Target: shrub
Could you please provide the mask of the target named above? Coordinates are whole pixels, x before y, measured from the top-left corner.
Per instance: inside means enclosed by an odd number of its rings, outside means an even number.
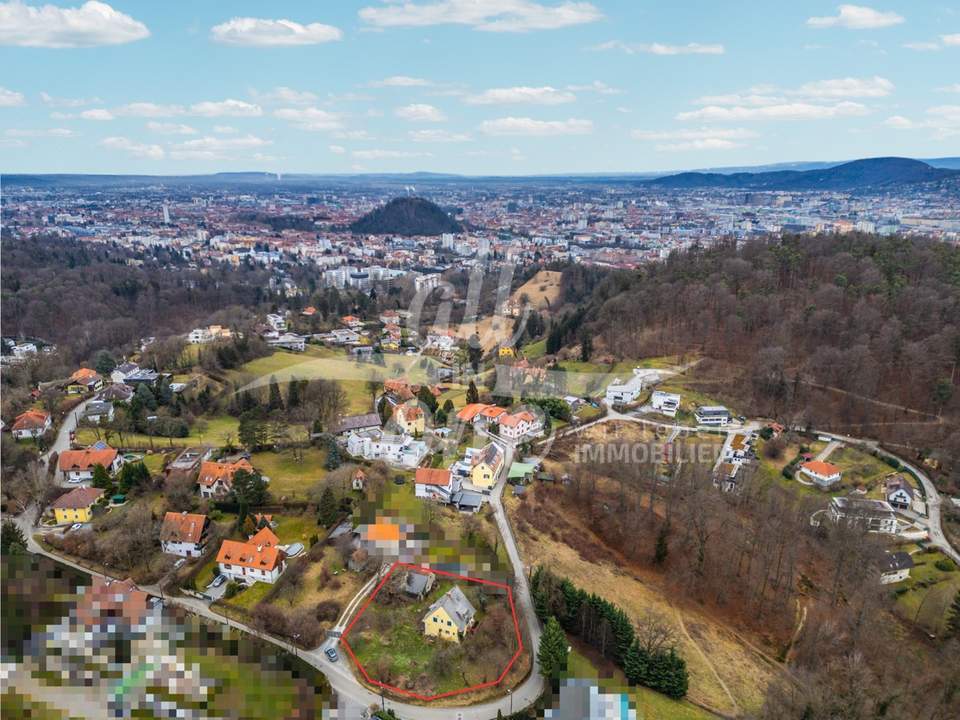
[[[787,465],[782,469],[781,473],[785,478],[790,479],[794,479],[795,473],[795,468],[791,465]]]
[[[224,596],[225,599],[230,599],[237,595],[242,589],[240,584],[235,581],[229,581],[225,589]]]
[[[953,572],[956,570],[956,566],[952,560],[948,558],[943,558],[935,561],[935,567],[939,570],[943,572]]]

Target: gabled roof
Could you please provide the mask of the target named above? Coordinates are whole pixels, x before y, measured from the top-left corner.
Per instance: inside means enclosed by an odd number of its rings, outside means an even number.
[[[66,450],[59,455],[58,462],[58,468],[62,471],[80,470],[81,471],[90,470],[97,465],[101,465],[105,468],[110,468],[115,461],[118,453],[116,449],[106,447],[102,449],[89,448],[80,450]]]
[[[50,417],[46,412],[35,410],[29,410],[17,416],[11,428],[12,431],[23,430],[32,430],[45,426]]]
[[[100,498],[105,492],[103,489],[90,487],[79,487],[61,496],[50,506],[55,509],[75,509],[88,508]]]
[[[474,460],[473,464],[477,465],[482,463],[487,465],[494,469],[502,462],[502,454],[499,449],[495,444],[491,443],[484,447],[480,453],[474,456]]]
[[[284,554],[278,547],[264,547],[253,544],[230,540],[224,540],[217,556],[217,562],[262,570],[271,571],[282,561]]]
[[[71,375],[70,380],[79,383],[87,383],[94,382],[101,378],[95,370],[87,368],[80,368]]]
[[[167,512],[164,517],[163,523],[160,534],[161,541],[187,543],[197,543],[201,538],[207,522],[207,516],[203,514],[198,514]]]
[[[335,434],[363,428],[379,427],[381,424],[381,419],[378,413],[369,413],[365,414],[348,416],[341,418],[333,430]]]
[[[802,464],[802,469],[818,475],[828,477],[840,473],[841,469],[837,466],[827,462],[817,460],[813,460]]]
[[[469,422],[473,420],[475,416],[489,406],[484,403],[473,403],[467,405],[459,411],[456,416],[458,420],[465,422]]]
[[[449,469],[435,468],[417,468],[415,476],[415,483],[424,485],[443,486],[449,485],[451,473]]]
[[[253,467],[245,458],[232,463],[224,463],[213,461],[204,461],[201,466],[198,478],[198,483],[207,487],[215,485],[218,480],[222,480],[229,484],[232,480],[235,473],[240,470],[244,470],[248,472],[255,472]]]
[[[252,545],[267,547],[277,547],[280,543],[279,539],[270,527],[262,527],[259,531],[249,538],[248,543]]]
[[[472,604],[459,587],[456,585],[429,607],[426,617],[432,616],[441,607],[461,632],[465,631],[472,622],[476,614],[476,610]]]

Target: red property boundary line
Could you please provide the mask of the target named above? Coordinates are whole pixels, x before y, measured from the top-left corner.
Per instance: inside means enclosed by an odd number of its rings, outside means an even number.
[[[495,686],[501,683],[523,651],[523,643],[511,588],[507,584],[452,573],[424,566],[396,561],[341,635],[340,643],[347,651],[352,660],[369,684],[405,696],[428,702]],[[397,568],[408,568],[416,571],[453,578],[467,582],[482,584],[506,590],[512,616],[518,648],[503,671],[496,680],[434,695],[424,695],[390,685],[371,678],[352,650],[347,639],[353,627]]]

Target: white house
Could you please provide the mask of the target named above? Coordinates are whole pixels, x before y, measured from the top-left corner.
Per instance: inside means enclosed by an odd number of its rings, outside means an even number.
[[[513,414],[506,413],[500,416],[497,421],[499,426],[499,433],[503,438],[516,441],[526,437],[537,437],[543,433],[542,422],[535,414],[527,410],[523,410]]]
[[[203,554],[207,537],[208,519],[206,515],[200,514],[166,512],[160,534],[161,546],[164,553],[171,554],[186,558],[199,557]]]
[[[448,469],[434,468],[418,468],[415,477],[415,496],[420,498],[437,500],[448,504],[456,492],[460,490],[461,484],[460,479]]]
[[[833,497],[829,509],[829,515],[832,521],[836,523],[843,521],[850,525],[863,526],[867,531],[888,534],[897,534],[897,522],[893,508],[885,501],[860,498],[842,497]]]
[[[217,562],[221,573],[229,579],[249,585],[259,581],[272,584],[276,581],[285,569],[285,553],[279,547],[232,540],[224,540],[217,556]]]
[[[651,398],[651,407],[667,417],[675,417],[679,408],[681,400],[681,395],[657,390],[652,393]]]
[[[117,384],[124,383],[126,378],[138,372],[140,368],[136,363],[125,362],[116,366],[110,375],[111,382]]]
[[[750,450],[751,442],[749,435],[740,433],[736,433],[725,443],[723,451],[723,459],[728,462],[736,464],[740,464],[745,461]]]
[[[269,346],[302,353],[305,349],[306,341],[306,337],[293,333],[286,332],[284,333],[279,333],[274,336],[267,336],[266,341]]]
[[[887,479],[885,484],[886,498],[888,503],[894,508],[903,510],[910,508],[914,500],[915,492],[912,486],[900,475],[896,475]]]
[[[720,427],[726,426],[731,421],[731,415],[728,409],[722,406],[701,406],[696,409],[695,414],[696,421],[700,425]]]
[[[50,414],[37,410],[29,410],[17,416],[11,427],[11,433],[18,440],[23,439],[34,438],[43,436],[52,426],[52,420]]]
[[[380,460],[403,467],[412,468],[418,466],[428,452],[426,443],[414,439],[407,435],[399,435],[386,433],[379,429],[373,429],[360,432],[351,432],[347,439],[347,452],[356,457],[362,457],[368,460]]]
[[[346,328],[335,328],[329,334],[333,343],[344,345],[360,343],[360,336],[356,331]]]
[[[83,419],[91,423],[99,425],[105,422],[111,422],[114,417],[114,407],[112,403],[101,401],[90,401],[84,409]]]
[[[606,389],[605,399],[608,405],[621,405],[633,402],[639,397],[643,387],[643,379],[639,376],[635,375],[624,382],[619,378],[614,379]]]
[[[97,465],[101,465],[112,476],[123,464],[122,457],[115,448],[103,447],[91,447],[86,449],[76,450],[65,450],[58,456],[58,468],[68,482],[75,483],[89,481],[93,479],[94,470]]]
[[[266,315],[266,322],[274,331],[281,332],[285,332],[287,329],[287,323],[285,315],[271,313]]]
[[[891,584],[903,581],[909,578],[911,570],[914,566],[914,562],[910,554],[905,552],[897,552],[895,553],[885,552],[880,561],[880,584]]]
[[[828,488],[840,481],[842,474],[841,469],[834,464],[822,461],[814,460],[801,464],[800,472],[811,480],[821,488]]]

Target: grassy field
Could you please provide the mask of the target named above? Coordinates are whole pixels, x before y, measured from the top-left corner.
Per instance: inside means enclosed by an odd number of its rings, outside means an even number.
[[[644,687],[630,687],[621,671],[610,663],[602,661],[596,662],[589,657],[590,650],[575,640],[571,640],[572,648],[568,658],[568,675],[573,678],[597,680],[599,687],[610,692],[620,692],[629,694],[631,702],[637,711],[637,717],[646,720],[709,720],[715,716],[686,701],[677,701]],[[598,670],[598,663],[603,668]]]
[[[953,571],[946,572],[936,567],[938,561],[950,561],[940,552],[917,552],[912,555],[915,565],[906,581],[890,586],[893,591],[898,593],[895,607],[898,613],[908,621],[915,622],[930,633],[939,635],[945,628],[951,602],[960,590],[960,572],[952,562]]]
[[[297,460],[292,450],[261,452],[251,454],[251,462],[258,471],[270,478],[269,489],[271,494],[278,499],[282,497],[301,499],[306,499],[308,490],[325,476],[324,463],[326,459],[326,451],[318,448],[310,447],[302,450],[302,461]]]
[[[307,542],[311,536],[323,532],[318,527],[316,519],[313,515],[305,514],[297,515],[274,515],[273,520],[277,525],[272,529],[282,544],[290,544],[296,542],[301,542],[306,546]]]
[[[237,442],[239,422],[236,418],[226,415],[207,418],[203,417],[195,423],[187,437],[177,438],[156,437],[134,433],[124,433],[122,437],[116,433],[111,434],[109,442],[114,447],[137,450],[156,449],[161,450],[168,447],[181,447],[200,444],[219,446],[226,445],[228,438]],[[77,431],[76,442],[81,445],[90,445],[101,439],[106,440],[105,433],[94,428],[81,428]]]
[[[540,270],[530,279],[514,291],[510,299],[518,303],[525,294],[533,310],[553,309],[557,307],[561,291],[561,272],[555,271]]]
[[[522,351],[523,356],[530,360],[535,360],[543,357],[546,353],[546,339],[543,339],[523,346]]]
[[[254,584],[246,588],[230,599],[224,599],[219,602],[250,611],[269,593],[272,588],[272,584],[261,582],[255,582]]]
[[[869,497],[879,497],[883,495],[882,478],[895,471],[889,465],[872,455],[852,447],[839,447],[831,453],[827,461],[840,467],[843,473],[842,480],[843,485],[853,487],[861,487],[867,489]]]

